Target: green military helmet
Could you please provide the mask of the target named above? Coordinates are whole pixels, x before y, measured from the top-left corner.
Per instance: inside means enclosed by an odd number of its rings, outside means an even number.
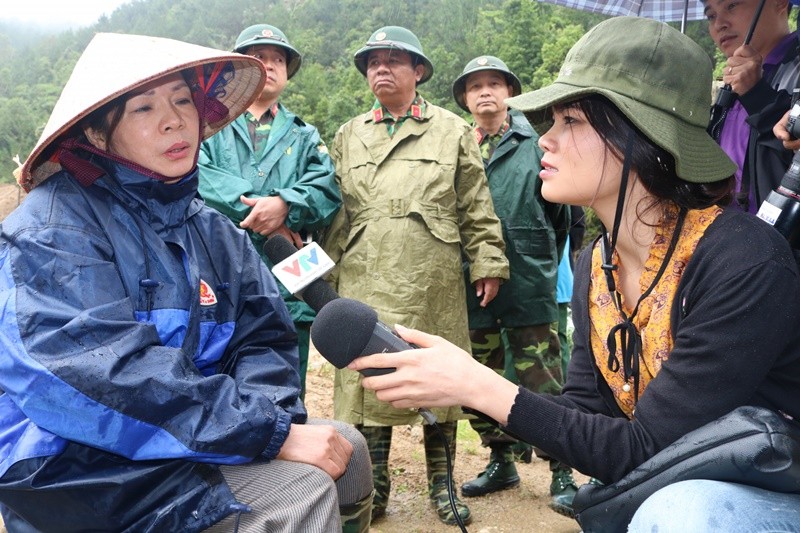
[[[374,32],[364,47],[358,50],[354,56],[354,63],[358,70],[365,76],[367,71],[367,58],[370,51],[382,49],[399,49],[410,54],[424,65],[424,72],[418,84],[426,82],[433,74],[433,66],[429,59],[423,54],[421,43],[414,33],[405,28],[397,26],[385,26]]]
[[[287,79],[291,79],[294,74],[299,70],[302,62],[302,56],[289,42],[284,33],[278,28],[274,26],[266,24],[257,24],[249,27],[243,30],[238,37],[233,52],[244,53],[249,46],[260,45],[271,45],[280,47],[286,51],[287,55]]]
[[[452,90],[454,98],[459,106],[465,111],[470,112],[465,102],[466,79],[473,73],[486,70],[495,70],[503,73],[506,79],[508,84],[512,86],[512,92],[511,97],[521,95],[521,85],[520,81],[517,77],[507,66],[503,61],[496,57],[492,56],[484,55],[475,58],[468,62],[460,76],[454,81]]]

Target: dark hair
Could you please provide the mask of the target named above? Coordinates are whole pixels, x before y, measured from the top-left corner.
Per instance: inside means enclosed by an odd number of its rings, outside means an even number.
[[[698,183],[686,181],[678,176],[675,169],[675,161],[672,155],[654,143],[633,124],[617,107],[604,97],[599,95],[591,95],[584,98],[556,106],[560,108],[575,108],[581,111],[611,153],[620,160],[624,159],[625,151],[629,136],[633,133],[633,143],[629,162],[632,170],[636,172],[643,186],[654,198],[652,205],[644,206],[644,210],[655,208],[666,210],[672,206],[688,209],[703,209],[715,205],[724,206],[731,202],[734,183],[733,175],[711,183]]]
[[[791,0],[787,1],[787,20],[791,15],[792,9],[794,4]],[[701,0],[701,3],[705,6],[709,4],[710,0]],[[704,14],[704,18],[705,20],[705,16]]]
[[[105,104],[88,115],[79,125],[81,131],[87,128],[91,129],[101,135],[109,143],[112,136],[122,119],[126,102],[132,95],[127,93]]]
[[[89,128],[101,135],[109,144],[116,129],[119,125],[122,119],[127,101],[139,93],[134,89],[110,101],[92,112],[80,122],[78,126],[82,135],[84,129]],[[193,93],[197,90],[193,72],[190,68],[179,72],[189,86]],[[220,76],[220,82],[215,84],[214,89],[216,92],[224,94],[224,88],[228,71],[224,70],[225,76]],[[204,72],[208,65],[203,65]]]

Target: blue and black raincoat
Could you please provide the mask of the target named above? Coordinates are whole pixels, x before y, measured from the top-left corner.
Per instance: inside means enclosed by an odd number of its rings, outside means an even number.
[[[237,503],[216,466],[274,459],[284,442],[292,422],[303,423],[307,415],[300,400],[296,333],[277,286],[245,233],[197,199],[197,172],[170,186],[114,163],[95,158],[108,174],[85,188],[63,170],[40,184],[2,224],[0,246],[0,499],[7,521],[18,516],[41,531],[200,531],[245,506]]]

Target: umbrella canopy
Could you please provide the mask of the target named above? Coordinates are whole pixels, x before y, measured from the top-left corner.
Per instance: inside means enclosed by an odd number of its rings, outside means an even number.
[[[682,21],[681,29],[683,33],[686,21],[704,19],[704,6],[702,0],[538,0],[544,2],[580,10],[612,16],[636,16],[649,18],[665,22]]]

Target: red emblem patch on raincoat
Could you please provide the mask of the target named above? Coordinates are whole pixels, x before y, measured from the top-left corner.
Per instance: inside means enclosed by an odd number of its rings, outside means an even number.
[[[205,281],[201,279],[200,282],[200,306],[209,306],[217,304],[217,298],[214,292],[210,286]]]

